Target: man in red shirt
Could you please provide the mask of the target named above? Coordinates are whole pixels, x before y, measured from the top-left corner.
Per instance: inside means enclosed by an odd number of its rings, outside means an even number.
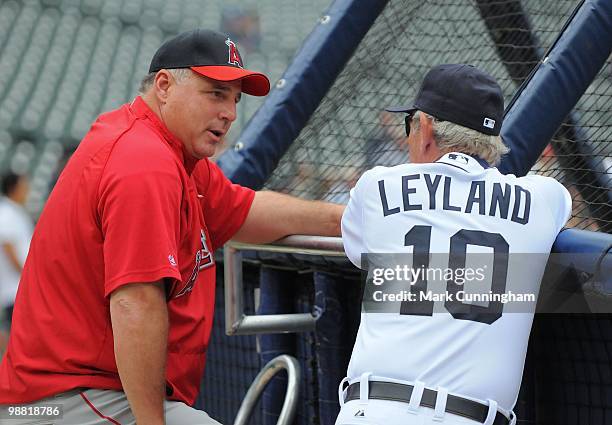
[[[7,353],[0,367],[0,418],[22,418],[12,423],[40,423],[42,413],[58,424],[218,424],[204,413],[189,407],[197,396],[212,325],[215,288],[215,263],[212,253],[231,238],[247,242],[266,243],[290,234],[338,235],[343,206],[299,199],[273,192],[257,192],[231,183],[208,157],[212,156],[236,117],[236,107],[242,92],[260,97],[269,93],[269,80],[262,74],[244,69],[236,45],[223,34],[197,29],[177,36],[164,43],[153,57],[148,76],[142,81],[141,94],[131,103],[98,117],[63,171],[37,224],[16,300],[12,332]],[[63,419],[49,409],[26,410],[30,418],[15,413],[17,405],[44,407],[61,404]]]

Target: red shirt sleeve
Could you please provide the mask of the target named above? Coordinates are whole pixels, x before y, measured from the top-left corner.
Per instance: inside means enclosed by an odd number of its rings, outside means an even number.
[[[198,192],[202,196],[200,199],[205,220],[212,242],[213,250],[217,249],[230,239],[240,228],[246,219],[256,193],[250,189],[237,184],[233,184],[230,180],[226,178],[218,166],[205,158],[199,162],[195,169],[193,174]]]
[[[181,179],[176,164],[165,149],[142,150],[142,143],[123,143],[119,141],[110,156],[100,182],[98,206],[98,212],[104,240],[103,247],[105,270],[105,296],[109,296],[111,292],[123,285],[137,282],[152,282],[165,278],[182,279],[175,260],[178,256],[178,240],[182,191]]]

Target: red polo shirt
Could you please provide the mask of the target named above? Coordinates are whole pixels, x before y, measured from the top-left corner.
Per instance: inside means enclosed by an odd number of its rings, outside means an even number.
[[[64,169],[37,224],[18,290],[8,351],[0,367],[0,404],[29,402],[78,387],[113,389],[122,389],[115,361],[109,307],[109,294],[122,285],[167,279],[169,323],[167,382],[172,398],[192,404],[197,396],[212,325],[215,289],[215,267],[212,252],[226,242],[243,224],[254,197],[252,190],[233,184],[208,160],[196,161],[184,153],[181,142],[170,133],[139,96],[135,101],[98,118]]]

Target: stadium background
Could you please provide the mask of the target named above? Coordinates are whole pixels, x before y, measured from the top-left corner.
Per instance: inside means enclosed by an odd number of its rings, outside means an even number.
[[[330,0],[302,2],[273,1],[49,0],[0,1],[0,168],[31,173],[33,187],[26,207],[37,218],[61,168],[97,115],[132,99],[152,55],[164,39],[183,30],[201,26],[226,31],[238,42],[247,67],[268,73],[275,88],[273,94],[287,88],[286,69],[294,56],[303,61],[302,43],[314,42],[310,32],[330,23]],[[400,121],[380,113],[384,106],[404,102],[413,96],[424,73],[435,63],[468,62],[483,68],[500,80],[508,104],[563,30],[580,2],[571,0],[479,1],[457,0],[424,2],[419,1],[371,1],[373,25],[337,77],[321,76],[330,79],[330,87],[312,115],[305,113],[306,126],[294,128],[295,142],[270,165],[273,173],[244,183],[254,187],[265,187],[309,198],[346,202],[348,190],[360,173],[374,164],[392,165],[406,160],[398,145],[403,129]],[[259,310],[322,311],[315,331],[294,335],[224,336],[222,284],[218,293],[214,335],[198,404],[225,423],[230,423],[249,384],[263,363],[282,351],[294,354],[302,364],[301,402],[296,423],[332,423],[337,404],[334,383],[343,375],[358,322],[359,294],[356,278],[344,269],[262,259],[245,267],[246,294],[249,311],[254,311],[257,297]],[[612,324],[608,316],[586,317],[541,317],[536,321],[517,412],[526,423],[575,424],[612,424]],[[609,233],[611,229],[610,191],[612,139],[611,70],[609,57],[530,171],[559,178],[571,191],[575,209],[569,227]],[[264,100],[246,96],[240,105],[239,116],[230,133],[228,150],[219,163],[231,171],[235,158],[249,142],[247,130],[259,124],[249,120]],[[270,386],[252,423],[274,423],[283,389],[282,377]],[[337,54],[331,47],[326,55]]]

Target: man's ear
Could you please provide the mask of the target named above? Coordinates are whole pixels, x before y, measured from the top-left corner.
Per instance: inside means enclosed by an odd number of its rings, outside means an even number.
[[[421,112],[419,115],[419,119],[421,130],[421,134],[422,142],[421,147],[422,153],[429,161],[438,160],[440,151],[435,140],[434,136],[433,123],[433,119],[429,118],[426,114]]]
[[[163,69],[158,71],[155,77],[154,82],[154,88],[156,96],[159,102],[163,104],[166,100],[168,96],[168,92],[173,82],[173,78],[169,71]]]
[[[433,141],[433,124],[424,112],[420,112],[419,116],[420,138],[421,136],[420,145],[420,149],[422,154],[424,154],[428,151],[430,146]]]
[[[423,147],[425,150],[432,141],[433,143],[433,124],[431,119],[427,117],[426,113],[421,112],[419,115],[419,121],[421,136],[423,140]]]

